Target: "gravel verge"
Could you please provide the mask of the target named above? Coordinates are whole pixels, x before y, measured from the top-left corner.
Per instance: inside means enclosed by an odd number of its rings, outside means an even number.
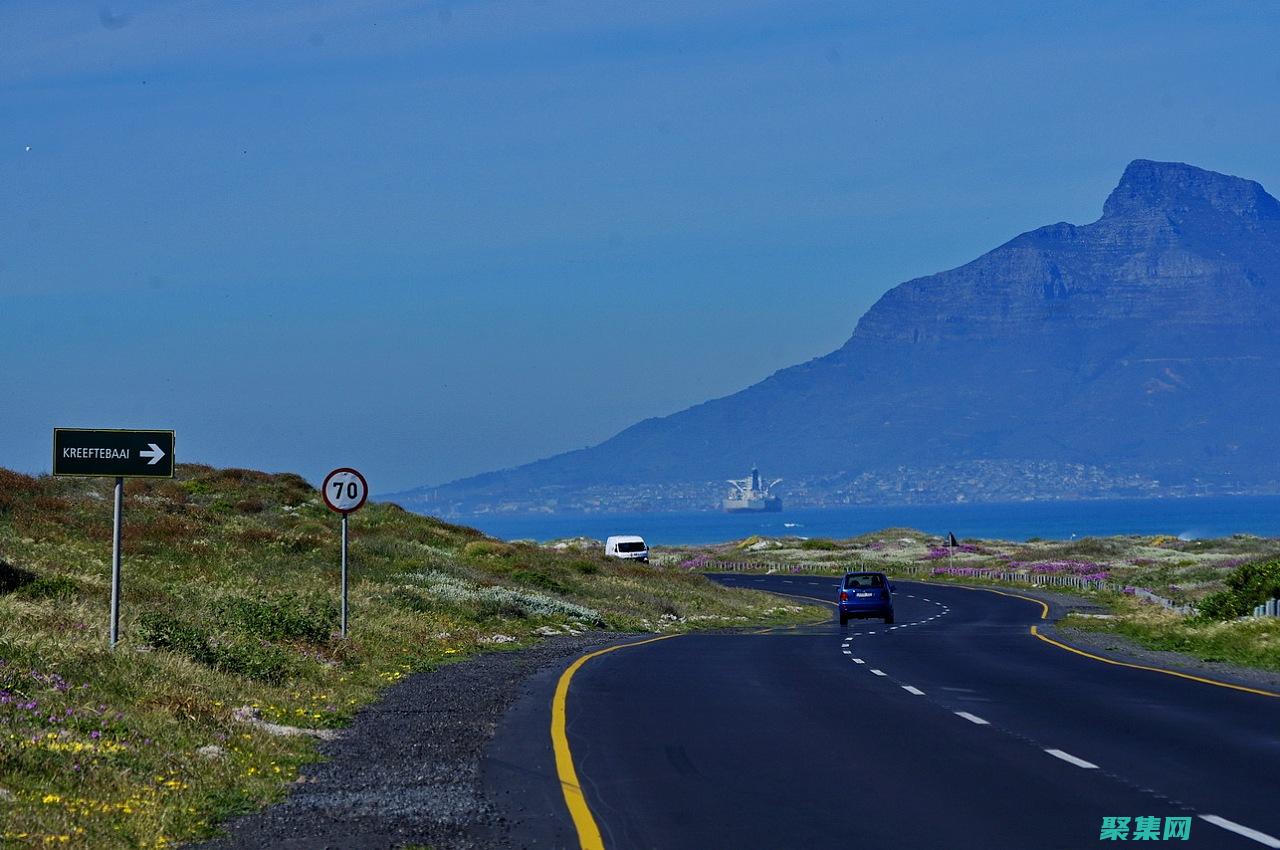
[[[522,693],[526,679],[549,666],[563,667],[588,650],[628,637],[614,633],[591,633],[551,638],[527,649],[484,654],[428,672],[412,675],[386,693],[382,699],[362,709],[338,739],[319,746],[326,760],[306,767],[283,801],[225,824],[229,835],[196,846],[203,850],[247,850],[251,848],[278,848],[282,850],[381,850],[413,844],[439,848],[476,848],[506,845],[508,828],[485,792],[480,775],[481,757],[501,718]]]

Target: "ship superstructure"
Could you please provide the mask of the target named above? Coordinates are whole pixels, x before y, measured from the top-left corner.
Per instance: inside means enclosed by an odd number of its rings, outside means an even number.
[[[778,512],[782,510],[782,500],[771,493],[771,489],[783,480],[775,479],[767,485],[763,483],[758,469],[754,465],[748,478],[727,481],[733,487],[723,502],[723,509],[727,512]]]

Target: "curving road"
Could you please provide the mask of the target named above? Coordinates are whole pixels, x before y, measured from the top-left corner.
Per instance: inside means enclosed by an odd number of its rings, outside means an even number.
[[[907,848],[1078,848],[1118,843],[1099,839],[1103,817],[1190,817],[1190,839],[1143,841],[1144,846],[1280,847],[1280,746],[1280,698],[1086,657],[1032,635],[1031,626],[1044,629],[1042,603],[986,591],[898,581],[896,627],[875,620],[825,624],[751,634],[694,634],[628,647],[589,659],[574,673],[564,702],[565,740],[589,818],[606,848],[802,848],[824,846]],[[486,783],[501,795],[519,847],[591,847],[594,839],[572,820],[548,732],[556,677],[546,674],[501,725],[484,765]],[[723,583],[830,601],[836,591],[833,577],[714,576]]]

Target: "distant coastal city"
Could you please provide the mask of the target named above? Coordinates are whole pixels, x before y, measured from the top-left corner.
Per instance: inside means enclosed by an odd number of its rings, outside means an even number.
[[[1251,482],[1246,486],[1226,478],[1193,478],[1176,482],[1160,480],[1141,473],[1083,464],[978,460],[928,468],[901,467],[891,471],[838,472],[790,478],[776,489],[788,510],[870,505],[917,505],[959,503],[1171,498],[1199,496],[1270,495],[1280,493],[1280,482]],[[723,480],[657,483],[599,484],[577,487],[546,485],[517,494],[507,493],[492,497],[476,494],[470,498],[441,499],[429,488],[387,497],[409,509],[455,519],[487,515],[584,514],[722,511],[726,487]]]

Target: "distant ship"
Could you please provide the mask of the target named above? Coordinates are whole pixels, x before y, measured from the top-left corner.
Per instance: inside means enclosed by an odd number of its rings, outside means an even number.
[[[723,502],[723,509],[728,513],[749,512],[781,512],[783,503],[780,498],[770,493],[771,488],[783,480],[778,478],[767,485],[762,484],[759,470],[753,466],[749,478],[728,481],[733,488]]]

